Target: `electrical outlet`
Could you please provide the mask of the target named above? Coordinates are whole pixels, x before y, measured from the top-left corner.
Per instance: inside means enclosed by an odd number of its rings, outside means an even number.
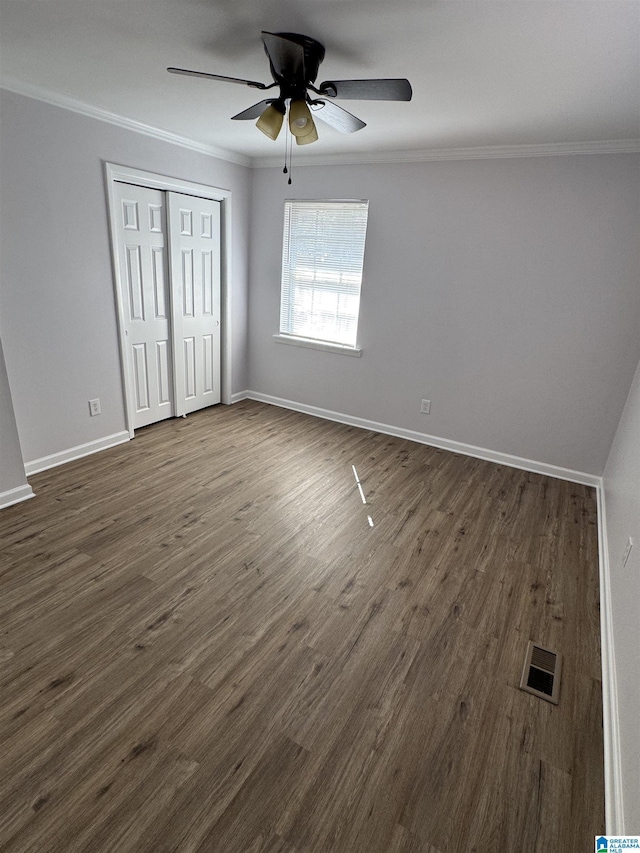
[[[95,399],[89,401],[90,415],[93,417],[101,414],[101,409],[99,397]]]
[[[627,564],[630,554],[634,544],[632,538],[629,538],[626,545],[622,560],[622,567],[625,568]]]
[[[428,414],[430,413],[430,409],[431,401],[429,400],[423,399],[421,402],[420,412],[424,414]]]

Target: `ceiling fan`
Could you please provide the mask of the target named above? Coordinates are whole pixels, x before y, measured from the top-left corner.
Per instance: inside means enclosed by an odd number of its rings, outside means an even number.
[[[343,108],[334,103],[334,99],[410,101],[412,96],[412,89],[408,80],[403,78],[334,80],[326,81],[316,87],[314,83],[325,54],[324,46],[313,38],[295,33],[273,33],[262,31],[262,38],[274,82],[269,85],[255,81],[172,67],[166,69],[172,73],[242,84],[262,91],[279,87],[279,95],[259,102],[232,117],[233,120],[257,120],[257,127],[273,140],[277,138],[288,110],[289,128],[298,145],[310,144],[318,139],[313,115],[342,133],[352,133],[366,126],[364,122]]]

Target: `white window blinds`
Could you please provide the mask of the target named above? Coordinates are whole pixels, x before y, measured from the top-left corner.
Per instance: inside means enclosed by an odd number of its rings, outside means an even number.
[[[368,201],[311,201],[287,200],[285,206],[280,324],[280,334],[355,347],[357,331],[368,209]]]

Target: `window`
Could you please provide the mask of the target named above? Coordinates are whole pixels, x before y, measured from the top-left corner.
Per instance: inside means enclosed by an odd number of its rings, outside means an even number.
[[[306,339],[318,343],[335,344],[355,350],[368,210],[368,201],[288,201],[285,205],[280,324],[280,335]]]

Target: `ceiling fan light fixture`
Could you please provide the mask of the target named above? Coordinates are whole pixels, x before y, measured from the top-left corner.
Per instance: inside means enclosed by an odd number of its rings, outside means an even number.
[[[256,127],[271,139],[275,141],[279,134],[284,118],[284,112],[279,109],[277,105],[271,104],[265,109],[256,122]]]
[[[307,103],[303,100],[296,100],[290,102],[289,111],[289,125],[291,133],[298,139],[306,137],[315,133],[315,126]]]

